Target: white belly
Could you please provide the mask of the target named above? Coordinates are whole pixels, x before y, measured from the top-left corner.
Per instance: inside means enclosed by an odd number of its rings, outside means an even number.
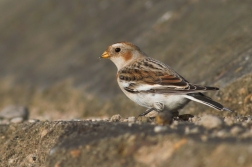
[[[125,84],[129,84],[127,83],[119,83],[119,80],[117,80],[121,89],[126,95],[129,98],[136,103],[147,108],[156,108],[157,110],[155,103],[162,103],[164,106],[164,108],[170,111],[177,110],[181,108],[186,104],[187,104],[189,100],[182,95],[172,95],[164,94],[146,93],[131,93],[126,91],[123,87],[123,86],[127,87],[127,85],[122,85]]]
[[[155,105],[155,103],[162,103],[167,110],[171,111],[179,109],[183,107],[189,100],[185,98],[181,95],[171,95],[148,93],[130,93],[123,89],[122,90],[127,96],[129,98],[136,103],[147,108],[156,108]]]
[[[155,106],[155,103],[161,103],[164,105],[165,109],[172,110],[174,110],[180,108],[180,106],[185,104],[188,100],[183,97],[184,96],[178,95],[173,95],[157,94],[153,94],[141,93],[136,96],[134,100],[132,99],[134,101],[140,105],[144,106],[148,108],[151,108]]]

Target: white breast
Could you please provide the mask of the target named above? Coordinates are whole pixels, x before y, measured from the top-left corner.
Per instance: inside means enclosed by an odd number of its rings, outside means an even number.
[[[132,93],[128,92],[123,88],[129,86],[129,82],[119,82],[119,79],[118,81],[119,87],[120,87],[122,91],[126,94],[126,96],[136,103],[147,108],[151,108],[155,107],[155,103],[160,103],[164,104],[165,108],[170,111],[175,110],[186,104],[188,100],[182,95],[174,95],[164,94],[146,93],[141,92],[139,93]]]

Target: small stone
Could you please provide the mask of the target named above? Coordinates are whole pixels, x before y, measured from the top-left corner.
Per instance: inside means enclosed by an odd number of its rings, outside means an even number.
[[[235,118],[233,117],[225,117],[224,120],[225,123],[229,126],[233,125],[235,121]]]
[[[15,160],[10,158],[8,161],[9,164],[12,164],[14,161]]]
[[[128,122],[128,119],[126,118],[121,121],[122,122]]]
[[[185,134],[189,134],[190,132],[190,130],[188,126],[186,126],[185,129]]]
[[[101,121],[101,118],[94,118],[90,121],[94,122],[98,122]],[[79,121],[79,120],[78,119],[78,121]]]
[[[216,135],[218,137],[223,138],[228,137],[228,134],[226,130],[221,130],[217,132]]]
[[[35,154],[29,154],[26,158],[28,162],[28,163],[33,164],[35,163],[37,159],[37,155]]]
[[[134,135],[130,135],[127,140],[128,143],[134,143],[135,140],[136,142],[136,136]]]
[[[174,120],[170,126],[171,129],[177,129],[179,122],[175,120]]]
[[[251,120],[251,116],[246,117],[249,118],[245,121],[248,123],[251,122],[252,118]]]
[[[174,120],[172,124],[174,126],[178,126],[179,122],[179,121]]]
[[[248,95],[244,98],[244,103],[246,104],[247,103],[251,103],[252,101],[252,93]]]
[[[247,93],[246,89],[244,88],[240,88],[238,91],[240,95],[243,95]]]
[[[82,120],[75,118],[74,118],[70,120],[72,121],[76,121],[77,122]],[[93,120],[92,119],[92,121],[93,121]]]
[[[154,128],[154,132],[159,133],[160,132],[162,132],[168,129],[167,128],[166,126],[155,126]]]
[[[239,136],[242,138],[251,138],[252,136],[252,130],[248,130],[246,131]]]
[[[25,120],[21,117],[15,117],[17,118],[13,118],[9,121],[12,123],[20,123],[24,121]]]
[[[201,119],[199,123],[199,124],[208,129],[211,129],[221,127],[223,123],[221,119],[219,117],[211,115],[204,115]]]
[[[136,117],[128,117],[128,122],[133,123],[137,122],[136,121]]]
[[[246,117],[239,117],[238,120],[240,122],[245,122],[249,119]]]
[[[208,139],[209,138],[205,135],[202,135],[201,138],[202,141],[206,142]]]
[[[122,118],[119,114],[115,114],[117,115],[113,115],[110,119],[110,122],[119,122]]]
[[[70,155],[74,158],[79,157],[81,153],[82,152],[78,149],[75,149],[70,151]]]
[[[192,118],[190,118],[191,122],[196,123],[198,123],[200,121],[200,117],[195,116]]]
[[[61,167],[62,166],[62,162],[61,161],[57,161],[54,166],[55,167]]]
[[[190,129],[187,125],[185,129],[185,134],[195,134],[199,132],[199,131],[198,127],[197,127]]]
[[[108,122],[109,120],[109,118],[105,118],[102,120]]]
[[[28,122],[31,123],[39,122],[41,120],[35,119],[29,119]]]
[[[247,128],[249,125],[249,123],[247,122],[242,122],[241,124],[242,126]]]
[[[200,128],[196,127],[190,130],[191,135],[192,134],[194,134],[199,133],[199,129]]]
[[[231,134],[235,136],[235,135],[239,134],[242,130],[243,129],[238,126],[234,126],[230,131]]]
[[[42,138],[43,138],[47,135],[49,131],[46,129],[42,131],[40,135],[41,137]]]
[[[55,154],[58,150],[58,149],[59,148],[55,147],[53,148],[49,151],[49,155],[51,155]]]
[[[24,119],[22,120],[27,120],[29,115],[29,112],[27,108],[23,106],[19,106],[11,105],[12,106],[8,106],[3,109],[0,113],[0,118],[8,119],[11,120],[13,118],[20,117]]]

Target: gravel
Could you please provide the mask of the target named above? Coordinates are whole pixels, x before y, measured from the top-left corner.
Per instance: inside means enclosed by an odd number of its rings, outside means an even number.
[[[201,125],[208,129],[218,128],[222,126],[223,122],[219,117],[212,115],[204,115],[199,122],[199,125]]]
[[[110,122],[119,122],[121,119],[122,121],[122,119],[121,115],[117,114],[115,115],[114,115],[110,118]]]

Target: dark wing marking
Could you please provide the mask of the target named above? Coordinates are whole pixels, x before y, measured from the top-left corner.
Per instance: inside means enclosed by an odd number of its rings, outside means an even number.
[[[130,84],[123,89],[129,92],[139,92],[172,93],[176,94],[179,93],[185,94],[186,93],[200,92],[204,92],[208,90],[218,90],[218,88],[212,87],[207,87],[196,85],[191,84],[168,66],[156,60],[149,58],[144,59],[136,62],[130,65],[125,67],[118,72],[119,80],[121,82],[127,82]]]

